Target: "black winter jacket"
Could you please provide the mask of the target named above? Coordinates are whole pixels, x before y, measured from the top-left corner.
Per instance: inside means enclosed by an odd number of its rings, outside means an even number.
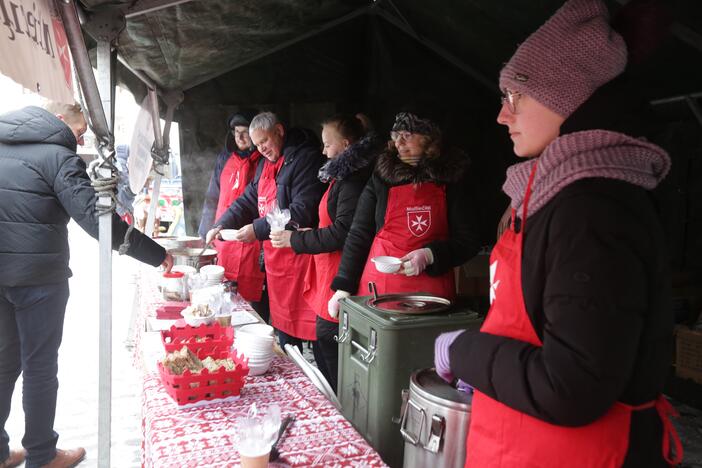
[[[335,159],[328,162],[320,171],[320,180],[331,179],[335,181],[327,199],[327,212],[333,224],[325,228],[293,232],[290,240],[291,246],[296,253],[315,254],[342,250],[347,235],[350,228],[360,195],[371,174],[373,166],[372,161],[380,151],[380,140],[374,135],[368,135],[350,146]]]
[[[26,286],[57,283],[70,277],[67,225],[71,217],[94,238],[98,238],[98,218],[95,208],[96,197],[83,161],[76,153],[76,139],[70,128],[54,115],[38,107],[29,107],[0,116],[0,216],[0,286]],[[127,254],[139,260],[157,267],[165,259],[165,249],[135,229],[130,236],[131,246]],[[113,248],[118,248],[128,227],[115,213],[112,219]]]
[[[438,276],[464,263],[476,254],[480,244],[474,205],[475,201],[468,196],[465,178],[470,160],[463,152],[453,149],[436,158],[423,158],[416,167],[403,163],[393,150],[382,153],[378,158],[374,174],[368,182],[359,200],[355,215],[343,249],[342,260],[337,274],[332,283],[332,289],[356,293],[371,246],[376,234],[384,224],[390,187],[413,183],[430,182],[446,185],[447,211],[450,236],[447,240],[431,242],[424,246],[431,249],[434,257],[434,262],[426,268],[426,273],[431,276]]]
[[[295,222],[301,227],[316,227],[318,222],[318,206],[325,187],[317,178],[318,171],[323,162],[319,141],[311,130],[293,128],[287,130],[282,152],[284,159],[283,165],[276,178],[278,207],[290,209],[291,221]],[[247,186],[244,192],[214,224],[226,228],[240,228],[252,222],[257,240],[269,240],[270,227],[265,218],[259,217],[258,208],[258,185],[264,165],[270,162],[262,157],[258,164],[255,177]]]
[[[198,229],[198,234],[204,239],[207,233],[214,225],[215,217],[220,195],[220,182],[221,174],[230,157],[248,158],[256,148],[245,151],[239,150],[237,146],[231,131],[228,129],[226,133],[224,146],[217,157],[213,171],[204,199],[200,223]],[[231,115],[227,122],[233,117]]]
[[[530,320],[543,344],[542,349],[521,341],[474,331],[466,331],[450,346],[450,361],[455,376],[510,407],[553,424],[568,426],[586,425],[600,417],[617,401],[635,405],[655,399],[661,391],[671,361],[673,317],[671,312],[669,266],[662,229],[646,190],[628,183],[600,177],[573,182],[526,221],[522,267],[523,294]],[[634,412],[630,432],[630,444],[625,466],[635,467],[666,466],[661,455],[661,424],[655,409]]]

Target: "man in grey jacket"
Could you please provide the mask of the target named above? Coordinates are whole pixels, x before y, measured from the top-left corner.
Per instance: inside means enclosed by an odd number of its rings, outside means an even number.
[[[0,116],[0,266],[0,397],[0,468],[17,466],[26,460],[26,467],[74,467],[85,455],[85,449],[62,450],[56,449],[58,434],[53,430],[58,386],[57,371],[58,348],[61,342],[65,309],[69,294],[69,251],[67,225],[71,217],[94,238],[98,238],[98,215],[95,207],[96,197],[83,161],[76,153],[76,144],[82,144],[87,125],[80,106],[49,103],[45,109],[29,107]],[[4,426],[8,418],[15,381],[23,373],[23,405],[25,416],[24,450],[9,450],[9,438]],[[163,265],[169,271],[173,261],[163,248],[135,229],[130,235],[127,255],[153,266]],[[113,248],[118,248],[129,226],[112,213]]]

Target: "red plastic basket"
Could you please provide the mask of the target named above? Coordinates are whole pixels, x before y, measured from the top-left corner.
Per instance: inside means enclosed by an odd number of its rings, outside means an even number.
[[[185,345],[189,349],[200,357],[200,353],[204,353],[203,358],[214,353],[227,352],[231,349],[234,337],[234,332],[232,327],[222,327],[216,322],[210,325],[201,325],[197,327],[186,325],[182,327],[171,326],[170,330],[162,331],[161,334],[163,344],[167,354],[179,350]]]
[[[201,360],[208,356],[217,359],[231,358],[235,364],[235,370],[228,371],[221,367],[215,372],[210,372],[204,368],[200,373],[194,374],[187,370],[181,375],[174,375],[159,362],[158,367],[161,380],[168,394],[180,405],[191,404],[199,401],[238,396],[244,384],[245,378],[249,374],[248,360],[232,351],[224,351],[214,354],[196,353]]]

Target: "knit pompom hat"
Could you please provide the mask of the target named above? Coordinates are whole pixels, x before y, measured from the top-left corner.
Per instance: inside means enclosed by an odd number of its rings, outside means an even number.
[[[599,0],[569,0],[545,23],[522,43],[500,73],[499,89],[526,94],[560,115],[566,118],[593,94],[596,89],[622,73],[627,63],[627,50],[623,38],[610,27],[607,7]]]

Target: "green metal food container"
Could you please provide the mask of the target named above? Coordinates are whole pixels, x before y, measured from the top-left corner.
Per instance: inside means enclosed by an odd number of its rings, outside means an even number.
[[[459,329],[478,329],[482,321],[478,314],[456,305],[444,312],[424,315],[381,312],[368,305],[369,297],[351,297],[341,301],[339,332],[339,356],[338,395],[344,415],[378,452],[386,463],[392,467],[401,467],[403,462],[404,441],[401,435],[399,425],[402,402],[402,391],[408,389],[411,374],[418,369],[433,367],[433,349],[435,338],[443,332]]]

